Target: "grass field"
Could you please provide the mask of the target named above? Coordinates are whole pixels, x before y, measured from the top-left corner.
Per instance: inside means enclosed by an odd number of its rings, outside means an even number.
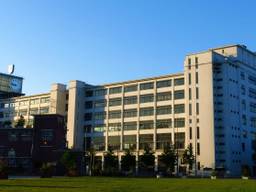
[[[148,179],[132,178],[117,178],[95,177],[82,177],[78,178],[64,178],[42,179],[24,179],[0,181],[0,191],[7,192],[13,191],[22,192],[55,192],[59,191],[68,192],[83,192],[81,191],[90,192],[142,192],[256,192],[256,180],[227,179],[219,179],[215,180],[205,179],[156,179],[152,178]]]

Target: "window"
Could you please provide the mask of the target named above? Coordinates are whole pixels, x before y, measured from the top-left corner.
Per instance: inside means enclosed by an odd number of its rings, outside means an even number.
[[[39,104],[39,101],[41,100],[37,99],[32,99],[31,101],[30,99],[30,104],[33,105]]]
[[[124,118],[135,117],[137,116],[137,109],[126,109],[128,110],[124,110]]]
[[[52,129],[41,129],[40,132],[41,141],[44,142],[54,141],[53,140],[53,136],[54,134]]]
[[[153,134],[146,134],[144,135],[139,135],[139,149],[145,149],[145,147],[149,147],[149,148],[153,149]]]
[[[156,128],[160,129],[163,128],[171,128],[172,126],[172,120],[170,119],[166,119],[162,120],[157,120],[156,123]]]
[[[101,99],[103,100],[98,100],[94,101],[94,107],[97,108],[104,108],[106,106],[107,102],[105,99]]]
[[[109,90],[109,94],[117,94],[122,92],[122,87],[113,87],[115,88],[110,88]]]
[[[104,120],[106,117],[106,112],[95,112],[94,115],[94,120]]]
[[[93,102],[91,101],[86,101],[85,104],[85,108],[87,109],[91,109],[93,106]]]
[[[197,139],[200,139],[200,129],[201,128],[197,127]]]
[[[199,99],[199,89],[200,88],[196,87],[196,99]]]
[[[199,80],[198,73],[199,72],[196,72],[196,83],[197,85],[199,81],[198,78]]]
[[[84,118],[85,121],[89,121],[92,120],[92,113],[85,113]]]
[[[249,88],[249,97],[250,97],[254,99],[256,99],[256,90],[252,88]]]
[[[183,133],[176,133],[174,134],[175,148],[180,149],[184,149],[185,147],[185,133],[181,132]]]
[[[43,97],[45,98],[41,98],[41,103],[49,103],[50,101],[50,97]]]
[[[97,136],[92,138],[93,148],[97,151],[101,151],[105,150],[105,137],[101,136]]]
[[[247,125],[247,120],[246,115],[242,115],[242,123],[243,125]]]
[[[196,114],[199,115],[199,103],[196,103]]]
[[[256,113],[256,103],[252,103],[251,101],[250,106],[250,112],[255,113]]]
[[[190,101],[192,97],[191,88],[189,88],[189,99]]]
[[[173,99],[172,98],[172,92],[163,92],[161,93],[157,93],[157,101],[165,101]]]
[[[119,131],[121,130],[121,123],[109,123],[108,125],[108,129],[110,132]]]
[[[185,127],[185,118],[175,118],[174,121],[174,127],[176,128]]]
[[[189,115],[192,115],[192,104],[189,104]]]
[[[109,114],[109,119],[117,119],[121,118],[121,110],[116,110],[114,111],[110,111]]]
[[[38,108],[32,108],[34,109],[30,109],[30,115],[35,115],[39,113]]]
[[[189,85],[191,85],[191,74],[189,72],[188,77]]]
[[[162,134],[157,134],[156,137],[156,149],[165,149],[163,148],[168,147],[170,146],[172,142],[171,133],[160,133]]]
[[[170,114],[172,113],[172,106],[159,106],[158,108],[157,106],[156,113],[157,115],[161,115]]]
[[[175,114],[184,113],[185,111],[185,105],[183,104],[176,104],[178,105],[174,105],[174,112]]]
[[[99,89],[94,91],[94,96],[103,96],[107,94],[107,89]]]
[[[152,82],[148,83],[144,83],[140,84],[140,90],[144,90],[153,89],[154,87],[154,83]]]
[[[129,97],[125,97],[124,100],[124,104],[126,105],[133,104],[137,104],[137,96],[133,96]]]
[[[179,79],[174,79],[174,84],[175,86],[184,85],[184,78],[177,78]]]
[[[184,90],[178,90],[174,92],[174,99],[176,100],[180,99],[184,99]]]
[[[28,101],[27,100],[25,101],[20,101],[20,106],[27,106],[28,105]]]
[[[8,136],[8,140],[11,141],[17,141],[18,137],[17,139],[17,133],[15,132],[9,132]]]
[[[197,155],[200,155],[200,143],[197,143]]]
[[[165,80],[161,81],[157,81],[157,88],[170,87],[171,85],[171,80]]]
[[[245,80],[245,74],[246,73],[242,72],[240,74],[242,80]]]
[[[120,142],[121,144],[120,140],[120,136],[109,136],[108,139],[108,148],[112,150],[120,150]]]
[[[251,84],[256,85],[256,77],[250,76],[249,74],[248,79],[250,84],[251,82]]]
[[[24,110],[20,110],[19,115],[22,116],[26,116],[27,114],[27,110],[26,109]]]
[[[84,132],[87,133],[91,133],[92,129],[92,125],[85,125],[84,128]]]
[[[109,99],[109,106],[120,106],[122,102],[121,98],[116,98],[112,99]]]
[[[136,148],[137,139],[136,141],[136,135],[124,135],[123,138],[123,144],[124,142],[123,146],[125,150],[126,149],[135,150]]]
[[[93,132],[105,132],[106,126],[105,124],[98,124],[93,127]]]
[[[192,127],[189,127],[189,139],[192,140]]]
[[[241,94],[244,95],[246,94],[246,89],[244,85],[241,85]]]
[[[44,108],[40,108],[40,114],[48,114],[49,112],[49,107],[42,107]]]
[[[87,97],[92,97],[93,95],[93,91],[91,90],[87,91],[85,93],[86,98]]]
[[[140,103],[142,103],[153,102],[154,100],[154,95],[152,94],[148,94],[146,95],[141,95],[140,98]]]
[[[140,111],[140,116],[150,116],[154,115],[154,108],[152,107],[149,107],[145,108],[141,108]]]
[[[130,86],[125,86],[124,89],[125,94],[127,92],[133,92],[138,90],[138,86],[136,85],[128,85]]]
[[[123,127],[123,129],[127,131],[130,130],[137,130],[137,122],[124,122]]]
[[[139,125],[139,129],[142,129],[140,130],[145,129],[153,129],[154,127],[154,122],[152,121],[140,121]]]

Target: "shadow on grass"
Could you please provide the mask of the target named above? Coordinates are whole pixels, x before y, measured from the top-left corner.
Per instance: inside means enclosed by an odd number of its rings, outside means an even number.
[[[0,187],[16,187],[31,188],[46,188],[50,189],[48,188],[55,189],[78,189],[82,187],[68,186],[51,186],[43,185],[45,186],[41,185],[23,185],[19,184],[13,185],[4,184],[0,184]]]

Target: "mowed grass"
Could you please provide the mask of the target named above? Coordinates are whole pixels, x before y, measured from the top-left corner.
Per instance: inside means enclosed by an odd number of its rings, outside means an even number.
[[[41,179],[29,179],[7,180],[0,180],[0,192],[9,192],[13,191],[22,192],[59,192],[57,191],[66,192],[79,192],[83,191],[88,192],[256,192],[256,180],[227,179],[219,179],[215,180],[205,179],[166,179],[144,178],[119,178],[97,177],[81,177],[77,178],[63,178]]]

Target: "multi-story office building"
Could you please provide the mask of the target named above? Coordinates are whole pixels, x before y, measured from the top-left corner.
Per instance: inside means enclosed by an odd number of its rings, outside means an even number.
[[[184,72],[176,74],[157,77],[96,86],[90,85],[81,81],[71,81],[66,89],[64,85],[54,85],[51,93],[47,94],[49,98],[49,113],[58,113],[67,116],[68,140],[69,147],[84,150],[91,148],[96,149],[96,155],[104,160],[103,156],[104,152],[112,148],[120,161],[125,149],[131,149],[138,158],[146,144],[155,151],[157,170],[158,156],[162,153],[164,145],[171,143],[181,152],[189,145],[193,146],[195,158],[195,169],[223,167],[233,175],[239,175],[243,166],[248,165],[252,171],[256,172],[255,156],[256,140],[256,54],[242,45],[232,45],[223,47],[211,49],[203,52],[186,55],[184,63]],[[20,110],[20,101],[36,98],[41,96],[28,96],[1,100],[3,109],[0,110],[0,122],[10,118],[6,112]],[[19,103],[19,108],[15,105],[15,110],[11,110],[12,103]],[[33,108],[27,105],[28,110],[26,114]],[[37,104],[37,109],[41,108],[41,104]]]

